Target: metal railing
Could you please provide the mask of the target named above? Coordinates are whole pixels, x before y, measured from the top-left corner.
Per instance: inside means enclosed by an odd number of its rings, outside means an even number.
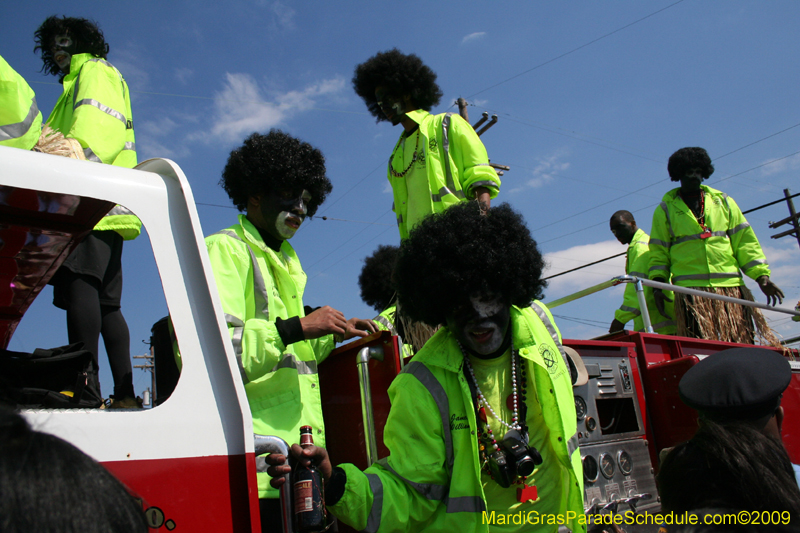
[[[794,316],[800,316],[800,312],[791,309],[775,307],[765,304],[717,294],[655,281],[628,275],[612,278],[612,279],[544,304],[550,309],[565,304],[606,289],[624,283],[635,283],[639,305],[644,326],[644,331],[650,333],[654,332],[647,307],[644,292],[644,286],[712,299],[724,301],[750,307],[768,310]]]

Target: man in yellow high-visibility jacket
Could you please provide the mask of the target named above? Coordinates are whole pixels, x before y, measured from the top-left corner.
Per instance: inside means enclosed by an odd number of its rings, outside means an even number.
[[[742,272],[756,281],[771,305],[779,303],[785,294],[770,280],[770,269],[755,233],[734,200],[726,194],[702,184],[714,171],[709,155],[702,147],[687,147],[677,151],[669,158],[668,169],[671,180],[680,182],[681,186],[668,192],[654,212],[650,240],[649,278],[658,281],[667,281],[671,275],[673,285],[691,288],[752,301],[754,297],[743,283]],[[676,293],[675,310],[678,335],[742,343],[753,344],[756,329],[768,344],[780,345],[758,309],[725,302]],[[654,289],[654,299],[661,313],[665,313],[665,296],[661,290]]]
[[[383,434],[390,455],[363,471],[348,463],[332,469],[326,450],[319,447],[304,450],[294,445],[291,452],[303,462],[316,459],[326,482],[326,503],[334,515],[355,529],[373,532],[490,532],[511,531],[556,532],[562,524],[576,532],[587,531],[583,506],[583,478],[570,373],[560,335],[548,310],[536,300],[545,284],[541,277],[544,262],[521,216],[504,203],[484,213],[471,201],[424,219],[401,246],[395,274],[400,304],[413,319],[432,325],[445,324],[415,356],[390,386],[391,409]],[[272,474],[286,473],[288,466],[272,466]],[[283,458],[272,456],[268,462],[275,465]],[[510,452],[512,444],[521,452],[515,456]],[[273,479],[273,485],[279,486],[283,479]]]
[[[36,51],[40,51],[46,73],[59,76],[64,90],[47,121],[48,125],[68,138],[77,140],[83,149],[86,160],[133,169],[137,162],[129,89],[120,72],[106,60],[109,48],[99,27],[94,22],[81,18],[51,16],[35,31]],[[98,341],[102,333],[114,381],[113,408],[133,408],[140,407],[133,388],[129,330],[121,309],[122,278],[121,257],[124,240],[136,239],[141,230],[141,221],[125,207],[118,205],[106,215],[73,251],[51,280],[54,287],[54,305],[67,311],[68,336],[71,343],[81,341],[94,356],[93,383],[99,393],[98,366]]]
[[[38,108],[34,92],[26,81],[0,55],[0,145],[30,150],[37,142],[41,133],[42,115]]]
[[[307,278],[290,241],[306,218],[313,215],[333,188],[325,172],[324,156],[319,150],[279,130],[272,130],[266,136],[255,132],[238,148],[231,152],[220,182],[237,208],[246,213],[239,216],[237,223],[206,238],[206,244],[216,284],[249,402],[255,434],[278,436],[288,442],[297,442],[301,425],[313,426],[315,442],[326,442],[317,368],[334,347],[334,335],[341,340],[366,335],[377,330],[372,321],[357,319],[345,320],[343,313],[328,306],[315,309],[302,304]],[[280,527],[280,510],[277,491],[270,489],[265,469],[259,466],[258,483],[263,531],[278,531]]]
[[[443,93],[436,82],[436,74],[414,54],[407,55],[394,48],[376,55],[356,67],[353,83],[355,91],[364,101],[369,111],[378,121],[389,121],[395,126],[402,123],[403,131],[389,159],[388,178],[393,190],[395,212],[401,239],[407,238],[411,229],[427,215],[440,212],[451,206],[467,199],[476,199],[488,208],[492,198],[497,196],[501,181],[489,163],[486,149],[471,126],[457,114],[447,113],[432,116],[429,111],[438,104]]]
[[[647,272],[649,267],[649,236],[641,229],[637,225],[632,213],[626,210],[619,210],[613,214],[610,220],[610,229],[621,244],[627,244],[626,263],[625,271],[627,275],[635,276],[641,279],[649,279]],[[609,329],[610,333],[623,330],[626,323],[633,318],[635,331],[644,331],[644,326],[635,284],[628,282],[625,286],[623,303],[620,308],[615,311],[615,317]],[[645,297],[651,324],[655,332],[662,334],[675,334],[675,320],[672,318],[672,301],[666,302],[668,316],[664,316],[659,313],[654,301],[652,288],[644,287]]]

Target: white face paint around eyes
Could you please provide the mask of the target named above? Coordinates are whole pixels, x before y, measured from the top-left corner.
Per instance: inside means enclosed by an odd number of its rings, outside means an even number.
[[[484,300],[477,296],[473,296],[469,298],[471,303],[477,313],[482,317],[488,317],[497,314],[503,307],[502,302],[498,299]]]

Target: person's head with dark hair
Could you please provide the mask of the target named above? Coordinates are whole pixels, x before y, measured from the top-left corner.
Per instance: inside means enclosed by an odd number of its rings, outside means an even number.
[[[265,230],[279,240],[285,240],[291,238],[307,216],[312,217],[332,190],[332,185],[326,174],[325,159],[320,150],[280,130],[273,129],[266,135],[255,132],[247,138],[242,146],[232,151],[222,174],[220,184],[240,211],[246,211],[248,219],[260,229]]]
[[[727,349],[704,358],[687,371],[679,382],[679,394],[682,401],[688,406],[698,411],[699,418],[722,424],[732,423],[743,423],[780,440],[784,411],[780,401],[792,378],[792,369],[787,359],[778,351],[754,347],[740,347]]]
[[[106,59],[109,51],[109,46],[105,41],[103,33],[96,22],[84,18],[60,17],[54,15],[47,18],[36,31],[34,35],[36,45],[33,52],[40,52],[43,63],[42,70],[49,74],[56,75],[62,78],[69,72],[71,57],[76,54],[89,53],[96,57]]]
[[[630,244],[634,235],[638,229],[638,227],[632,213],[626,210],[619,210],[613,214],[610,220],[610,229],[621,244]]]
[[[6,409],[0,409],[0,514],[0,531],[7,533],[22,533],[50,531],[92,533],[147,533],[148,526],[141,504],[132,497],[124,486],[102,466],[71,444],[55,436],[33,430],[21,416]]]
[[[369,111],[378,121],[389,121],[394,125],[400,123],[404,114],[412,110],[421,109],[428,111],[439,102],[443,94],[436,82],[437,75],[414,54],[403,54],[397,48],[379,53],[357,66],[352,81],[355,92],[363,99]]]
[[[392,281],[392,276],[398,252],[398,246],[380,245],[372,255],[366,258],[358,281],[361,293],[361,299],[368,305],[372,307],[379,313],[388,308],[395,294],[395,290]]]
[[[686,147],[678,150],[670,156],[668,163],[668,171],[671,180],[676,182],[684,180],[687,175],[695,171],[701,181],[711,176],[714,171],[714,167],[706,150],[699,147]]]
[[[401,244],[395,270],[395,283],[400,307],[411,319],[435,326],[444,323],[466,348],[479,355],[487,355],[488,346],[495,348],[488,353],[494,353],[507,338],[510,305],[524,307],[540,297],[547,282],[541,279],[544,261],[521,215],[504,203],[483,214],[480,205],[475,201],[457,204],[440,213],[429,216],[416,226]],[[474,331],[470,331],[470,316],[474,311],[487,319]],[[488,322],[496,322],[496,329]]]
[[[800,519],[800,493],[790,460],[781,442],[745,424],[731,424],[721,425],[709,420],[704,420],[695,436],[689,441],[676,446],[664,459],[657,478],[663,511],[681,513],[703,508],[712,507],[749,511],[790,512],[793,522]]]

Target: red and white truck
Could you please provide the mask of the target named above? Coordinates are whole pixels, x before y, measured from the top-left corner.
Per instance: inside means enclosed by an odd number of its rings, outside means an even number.
[[[248,404],[216,290],[191,189],[179,166],[166,159],[152,159],[132,170],[0,147],[0,239],[0,330],[5,348],[27,308],[73,247],[114,204],[122,204],[140,217],[147,231],[183,362],[178,380],[164,387],[169,399],[155,390],[157,408],[139,410],[61,409],[25,410],[24,415],[36,428],[62,437],[102,463],[140,498],[153,531],[260,532],[255,463],[256,446]],[[598,340],[563,340],[573,357],[579,355],[586,370],[585,379],[574,386],[581,451],[584,461],[586,513],[619,513],[630,509],[655,511],[660,507],[654,478],[658,451],[693,435],[695,415],[678,400],[677,383],[685,371],[699,359],[726,348],[731,344],[642,333],[626,333]],[[352,462],[363,467],[387,453],[381,437],[389,405],[385,389],[403,365],[396,338],[384,332],[340,348],[320,367],[328,446],[336,462]],[[792,360],[794,376],[782,402],[786,410],[784,439],[793,462],[800,462],[800,366]],[[178,373],[156,360],[156,372]]]

